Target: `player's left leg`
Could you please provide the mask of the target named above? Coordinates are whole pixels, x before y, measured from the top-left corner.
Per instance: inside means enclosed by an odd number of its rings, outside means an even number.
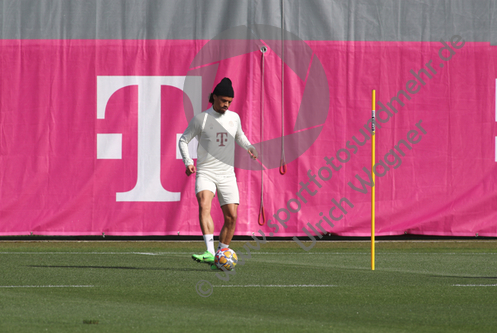
[[[222,177],[217,184],[217,192],[219,201],[224,217],[224,224],[220,233],[219,240],[218,250],[222,248],[228,248],[235,232],[237,217],[237,213],[239,202],[239,193],[235,175],[231,177]],[[217,269],[215,265],[211,265],[211,269]]]
[[[225,247],[228,247],[233,237],[236,226],[238,204],[226,204],[221,207],[224,217],[224,224],[219,236],[220,247],[223,247],[223,245],[228,245]]]
[[[234,234],[236,226],[238,205],[239,205],[239,194],[236,177],[227,177],[218,183],[217,194],[218,192],[218,197],[224,217],[224,224],[219,236],[219,244],[218,249],[228,247]]]
[[[217,250],[224,248],[229,248],[230,243],[233,237],[236,226],[237,214],[238,204],[226,204],[221,207],[224,217],[224,224],[221,230],[219,237],[219,244]],[[215,270],[219,269],[215,265],[211,265],[211,269]]]

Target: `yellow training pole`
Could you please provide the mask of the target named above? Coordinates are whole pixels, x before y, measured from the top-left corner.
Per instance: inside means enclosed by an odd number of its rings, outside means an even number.
[[[375,271],[375,185],[371,189],[371,269]],[[372,124],[371,122],[372,134],[371,138],[372,140],[372,170],[371,172],[373,185],[375,180],[375,175],[373,171],[373,167],[375,163],[375,102],[375,90],[372,90]]]

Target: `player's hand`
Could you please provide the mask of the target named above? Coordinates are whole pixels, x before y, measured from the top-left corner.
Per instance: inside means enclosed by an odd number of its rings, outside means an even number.
[[[252,147],[248,149],[248,153],[250,154],[252,159],[254,159],[254,160],[258,158],[258,153],[256,149]]]
[[[189,175],[196,173],[196,167],[193,165],[188,165],[186,168],[186,172],[185,172],[187,176],[191,176]]]

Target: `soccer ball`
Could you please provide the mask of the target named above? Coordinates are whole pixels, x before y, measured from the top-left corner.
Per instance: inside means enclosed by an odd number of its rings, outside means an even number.
[[[215,264],[218,268],[222,270],[223,268],[229,271],[233,270],[237,264],[238,260],[236,253],[231,249],[227,248],[222,248],[216,252],[215,259]]]

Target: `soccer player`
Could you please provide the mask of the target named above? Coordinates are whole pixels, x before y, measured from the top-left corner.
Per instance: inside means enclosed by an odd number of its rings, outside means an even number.
[[[191,121],[179,141],[179,147],[186,169],[186,176],[196,174],[195,190],[199,208],[199,220],[201,229],[207,249],[203,254],[193,254],[192,258],[197,261],[210,264],[212,269],[217,269],[214,263],[214,224],[211,215],[212,201],[217,192],[219,202],[224,216],[224,224],[219,236],[218,250],[222,248],[228,248],[235,231],[239,201],[239,193],[234,168],[235,142],[248,151],[252,158],[256,159],[258,155],[257,151],[250,143],[243,132],[239,115],[228,109],[234,97],[234,92],[231,80],[227,78],[223,78],[210,95],[209,102],[213,105],[209,109],[195,116]],[[195,167],[188,151],[188,144],[196,136],[198,140],[197,157],[197,167]]]

